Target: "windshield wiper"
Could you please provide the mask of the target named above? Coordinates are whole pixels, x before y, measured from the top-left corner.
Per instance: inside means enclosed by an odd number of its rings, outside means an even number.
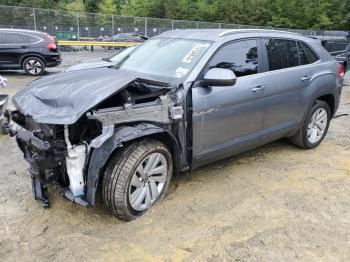
[[[116,64],[110,67],[117,69],[119,69],[119,67],[129,58],[131,54],[129,54],[127,55]]]
[[[172,86],[168,85],[170,84],[165,82],[154,80],[141,78],[137,78],[136,77],[135,82],[138,83],[145,85],[149,87],[158,88],[172,89]]]

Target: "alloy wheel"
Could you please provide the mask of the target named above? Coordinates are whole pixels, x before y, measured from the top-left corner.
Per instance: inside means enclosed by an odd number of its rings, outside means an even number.
[[[35,75],[39,74],[42,70],[43,69],[41,63],[38,61],[33,59],[28,61],[27,60],[26,67],[27,71],[34,75]]]
[[[307,135],[308,141],[313,144],[314,144],[320,141],[320,140],[323,136],[324,132],[326,131],[328,118],[327,111],[323,108],[318,108],[313,114],[309,122],[307,131]]]
[[[167,180],[168,166],[167,161],[165,157],[162,153],[152,153],[144,158],[138,166],[131,179],[129,189],[129,201],[132,208],[137,211],[142,211],[152,206],[157,200],[160,196],[164,188],[165,184]]]

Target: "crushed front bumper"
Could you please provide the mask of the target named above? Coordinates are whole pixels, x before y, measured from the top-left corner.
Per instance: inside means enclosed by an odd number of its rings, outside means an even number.
[[[48,198],[47,189],[50,184],[56,184],[61,188],[60,193],[63,198],[82,206],[89,207],[89,203],[82,198],[72,195],[67,185],[68,181],[64,180],[67,176],[66,164],[67,148],[65,142],[59,139],[47,138],[46,137],[40,138],[37,131],[32,131],[25,128],[21,125],[17,123],[9,116],[9,132],[11,136],[16,138],[17,144],[23,153],[24,159],[30,164],[28,171],[32,179],[32,185],[33,195],[36,200],[41,203],[44,208],[50,207],[49,196]],[[46,131],[47,132],[53,132],[52,130]]]
[[[50,205],[49,199],[47,193],[47,189],[46,185],[54,180],[54,174],[43,170],[53,170],[57,167],[57,163],[55,163],[54,159],[47,158],[47,154],[51,148],[49,141],[44,141],[38,138],[30,131],[25,129],[13,121],[11,119],[9,122],[9,132],[11,136],[15,136],[17,143],[19,147],[23,153],[25,159],[29,164],[30,166],[28,170],[32,179],[32,185],[33,195],[36,200],[41,203],[44,208],[48,208]]]

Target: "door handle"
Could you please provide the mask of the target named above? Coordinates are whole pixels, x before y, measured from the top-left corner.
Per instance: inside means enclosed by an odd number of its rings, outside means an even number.
[[[22,49],[27,49],[29,47],[22,45],[24,46],[21,46]]]
[[[255,87],[250,90],[254,93],[263,91],[265,87],[263,85],[259,85]]]
[[[306,81],[310,79],[310,76],[303,76],[301,79],[301,81]]]

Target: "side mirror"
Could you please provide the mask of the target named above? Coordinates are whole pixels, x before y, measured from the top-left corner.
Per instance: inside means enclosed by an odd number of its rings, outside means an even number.
[[[232,70],[220,68],[211,68],[205,75],[202,81],[201,82],[202,85],[207,86],[233,86],[236,82],[237,77],[236,76]]]

